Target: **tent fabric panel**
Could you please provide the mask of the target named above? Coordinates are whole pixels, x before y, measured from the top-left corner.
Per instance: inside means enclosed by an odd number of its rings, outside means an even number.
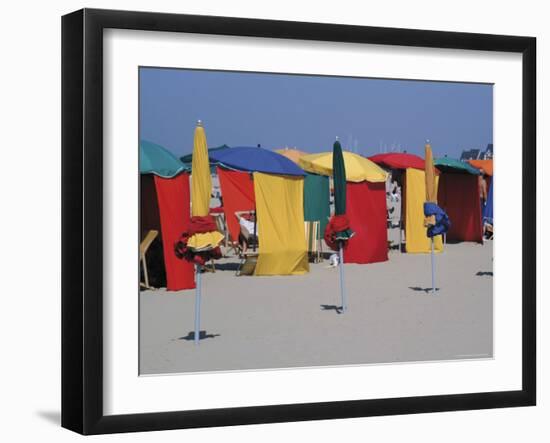
[[[256,199],[259,239],[259,254],[255,270],[255,275],[297,275],[309,272],[309,267],[304,223],[303,200],[303,193],[304,179],[288,176],[282,176],[259,173],[254,173],[254,190]]]
[[[468,160],[469,164],[478,169],[483,169],[487,175],[492,176],[493,176],[493,159],[479,160],[475,159],[477,160]]]
[[[425,182],[425,175],[424,171],[412,168],[407,168],[405,176],[405,231],[406,251],[410,253],[427,253],[431,252],[431,240],[427,236],[427,230],[424,224],[424,215],[423,206],[426,197]],[[434,250],[440,253],[443,249],[443,245],[441,235],[434,237]],[[436,177],[436,198],[437,192],[439,177]]]
[[[470,174],[463,174],[443,173],[440,179],[438,195],[439,204],[447,213],[451,221],[451,226],[447,234],[448,241],[465,241],[482,242],[481,206],[480,203],[478,185],[478,177]]]
[[[238,237],[240,232],[240,227],[235,212],[240,211],[251,211],[255,209],[254,185],[250,173],[246,172],[232,171],[217,167],[217,172],[219,180],[223,202],[223,209],[227,226],[229,231],[230,239],[235,242],[238,241]]]
[[[161,229],[157,195],[155,187],[154,176],[151,174],[140,174],[140,217],[139,221],[140,227],[140,241],[143,240],[150,230],[155,230],[160,233]],[[166,287],[166,276],[161,235],[150,245],[147,251],[146,258],[149,281],[150,285],[154,287]]]
[[[347,243],[344,250],[344,262],[362,264],[388,261],[387,229],[386,218],[387,217],[385,183],[372,183],[368,182],[356,183],[347,182],[347,214],[350,221],[350,227],[356,233]]]
[[[189,174],[182,174],[170,179],[154,176],[157,195],[161,227],[161,234],[163,245],[167,284],[167,290],[174,291],[195,288],[194,273],[194,268],[193,264],[185,260],[180,259],[175,255],[174,246],[183,232],[187,230],[190,220],[190,199]]]
[[[304,183],[304,221],[320,221],[320,226],[321,238],[330,217],[330,196],[329,177],[318,175],[308,173],[305,178]]]

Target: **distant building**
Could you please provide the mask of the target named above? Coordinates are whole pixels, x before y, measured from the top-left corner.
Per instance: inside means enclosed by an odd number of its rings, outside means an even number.
[[[487,159],[493,159],[493,143],[487,145],[487,147],[485,151],[478,149],[463,150],[459,160],[465,161],[468,160],[474,160],[478,159],[482,160]]]

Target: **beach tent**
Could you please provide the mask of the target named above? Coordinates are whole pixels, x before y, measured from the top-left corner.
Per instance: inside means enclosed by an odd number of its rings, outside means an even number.
[[[319,221],[321,236],[325,229],[330,217],[330,185],[328,176],[306,172],[304,183],[304,221]],[[299,165],[299,158],[309,154],[294,148],[282,148],[274,151],[288,158]]]
[[[139,143],[140,191],[140,239],[144,238],[148,231],[153,229],[160,232],[161,246],[157,251],[152,247],[151,252],[152,256],[148,258],[150,270],[150,278],[155,286],[166,284],[167,289],[172,291],[187,289],[193,289],[195,286],[193,265],[177,258],[174,252],[174,245],[178,240],[182,232],[186,231],[190,218],[190,198],[189,175],[184,165],[171,153],[162,146],[143,140]]]
[[[253,211],[255,207],[254,184],[251,173],[225,169],[219,166],[216,169],[222,193],[223,203],[223,209],[230,239],[233,242],[237,242],[240,231],[240,226],[235,214],[237,211]]]
[[[488,176],[492,177],[493,175],[493,160],[491,159],[487,159],[485,160],[468,160],[468,163],[472,166],[478,169],[483,169]]]
[[[431,241],[426,235],[426,228],[424,225],[424,215],[423,206],[426,197],[425,166],[424,160],[420,157],[413,154],[405,153],[387,153],[385,154],[380,154],[369,157],[371,161],[389,169],[403,172],[402,195],[402,215],[405,231],[405,237],[406,241],[405,248],[408,253],[431,253]],[[434,249],[439,252],[443,250],[443,244],[440,236],[437,236],[434,241]],[[437,193],[439,179],[437,175],[435,179]],[[440,174],[436,168],[435,174]]]
[[[435,159],[435,165],[441,172],[439,185],[438,198],[439,205],[444,209],[452,222],[449,230],[446,235],[448,241],[465,241],[482,242],[482,220],[478,183],[479,171],[468,163],[445,157]]]
[[[346,213],[349,219],[351,228],[355,233],[354,237],[348,241],[344,249],[344,262],[349,263],[371,263],[384,261],[388,259],[387,250],[386,206],[385,183],[388,174],[378,166],[362,156],[347,151],[343,153],[346,177]],[[306,171],[328,176],[332,175],[332,152],[308,155],[300,158],[299,164]]]
[[[211,160],[216,162],[221,169],[236,171],[252,175],[259,236],[259,254],[254,275],[290,275],[307,273],[309,269],[304,224],[303,199],[304,171],[288,158],[269,150],[258,147],[236,147],[211,154]],[[229,191],[226,178],[230,175],[225,175],[220,182],[225,207]],[[226,219],[236,218],[227,207]],[[245,182],[241,174],[240,178],[241,188],[246,187]],[[234,191],[239,186],[233,186]]]

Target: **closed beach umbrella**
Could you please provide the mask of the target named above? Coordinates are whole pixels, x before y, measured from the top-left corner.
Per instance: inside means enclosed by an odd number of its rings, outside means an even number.
[[[435,173],[433,155],[431,146],[428,141],[425,146],[425,172],[426,194],[426,201],[428,202],[437,203],[436,195],[435,178]]]
[[[332,164],[333,178],[334,195],[335,215],[344,215],[346,211],[346,170],[341,144],[337,140],[333,146]]]
[[[209,207],[211,191],[212,187],[208,155],[207,142],[205,132],[201,122],[199,121],[195,130],[194,139],[194,144],[192,160],[192,216],[207,216],[209,212]]]
[[[425,175],[426,197],[426,203],[437,203],[436,198],[435,173],[432,150],[428,139],[425,145]],[[432,291],[435,294],[434,253],[434,239],[432,235],[431,240],[431,269]],[[425,216],[425,226],[431,226],[435,225],[435,215]]]
[[[337,139],[333,145],[332,164],[334,194],[335,217],[341,216],[345,218],[346,210],[346,169],[341,146]],[[347,308],[346,294],[344,281],[343,244],[352,237],[353,233],[352,229],[345,229],[336,233],[336,237],[339,245],[339,268],[342,308],[342,312],[345,312]]]
[[[212,186],[206,137],[204,129],[199,119],[194,136],[194,144],[192,162],[192,190],[191,194],[192,216],[191,223],[196,225],[201,224],[205,226],[213,225],[213,223],[209,218],[209,205]],[[209,227],[196,233],[188,239],[187,246],[195,251],[205,251],[215,249],[223,239],[223,234]],[[196,268],[195,322],[194,342],[198,345],[200,337],[200,317],[201,295],[201,266],[197,263]]]

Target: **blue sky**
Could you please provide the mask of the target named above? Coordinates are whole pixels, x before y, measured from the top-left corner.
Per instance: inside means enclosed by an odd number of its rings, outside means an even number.
[[[225,144],[232,146],[261,146],[267,148],[294,147],[309,152],[330,151],[337,135],[344,147],[366,156],[378,153],[382,149],[395,149],[423,155],[423,147],[426,139],[430,139],[436,157],[443,156],[458,157],[463,149],[482,148],[493,141],[493,85],[440,82],[247,73],[154,68],[140,68],[140,138],[160,144],[179,156],[192,152],[194,126],[199,118],[204,122],[209,148]]]

